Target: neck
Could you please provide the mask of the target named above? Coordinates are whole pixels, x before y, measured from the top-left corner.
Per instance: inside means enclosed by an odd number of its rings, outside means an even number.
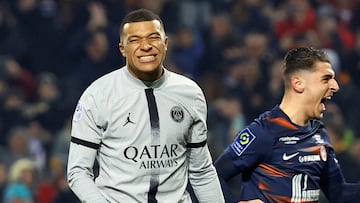
[[[143,81],[148,82],[152,82],[158,79],[163,75],[164,71],[164,69],[162,65],[154,70],[150,71],[141,71],[134,68],[130,68],[127,64],[129,72],[136,78]]]
[[[303,106],[299,100],[301,98],[292,98],[292,97],[288,95],[284,95],[284,96],[279,106],[282,111],[289,117],[292,122],[298,125],[303,126],[307,125],[309,121],[309,119],[306,115],[306,111],[304,110]]]

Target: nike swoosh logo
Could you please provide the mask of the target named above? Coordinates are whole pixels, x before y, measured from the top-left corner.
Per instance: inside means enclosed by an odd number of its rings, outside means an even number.
[[[299,152],[298,152],[288,155],[285,153],[283,155],[283,157],[282,157],[284,161],[290,160],[291,159],[299,154]]]

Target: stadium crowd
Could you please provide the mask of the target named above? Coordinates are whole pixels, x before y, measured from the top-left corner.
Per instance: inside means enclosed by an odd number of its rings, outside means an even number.
[[[299,46],[312,46],[323,49],[330,57],[341,89],[328,104],[324,119],[347,181],[360,182],[360,175],[357,171],[360,167],[360,122],[357,117],[360,110],[360,97],[358,93],[360,86],[360,1],[354,0],[184,0],[97,0],[0,0],[0,202],[8,203],[19,201],[16,196],[38,203],[78,202],[67,186],[65,169],[70,138],[70,129],[72,117],[78,98],[83,90],[95,79],[124,65],[124,60],[118,50],[120,21],[127,12],[136,8],[147,8],[156,12],[164,19],[166,31],[169,35],[169,46],[166,67],[171,70],[186,75],[198,82],[205,94],[208,105],[209,148],[214,159],[218,156],[240,130],[260,113],[271,108],[280,101],[283,90],[281,74],[282,68],[282,57],[288,49]],[[234,182],[235,191],[239,182]]]

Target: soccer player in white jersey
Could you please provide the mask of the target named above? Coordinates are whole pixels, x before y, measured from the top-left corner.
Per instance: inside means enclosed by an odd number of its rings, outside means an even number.
[[[94,81],[84,92],[80,98],[73,117],[67,173],[70,187],[82,202],[99,203],[111,202],[172,203],[189,203],[193,201],[186,189],[189,180],[199,202],[223,203],[224,200],[219,181],[206,143],[207,137],[207,128],[206,124],[207,108],[203,92],[195,82],[185,77],[169,71],[162,65],[165,57],[168,44],[168,39],[165,33],[163,23],[159,16],[150,11],[143,9],[139,9],[128,14],[123,20],[120,27],[120,39],[119,48],[121,53],[126,59],[126,65]],[[96,159],[99,165],[98,177],[94,177],[93,166]]]

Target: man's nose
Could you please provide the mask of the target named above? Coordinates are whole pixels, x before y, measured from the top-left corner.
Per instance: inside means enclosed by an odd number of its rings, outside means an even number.
[[[149,50],[153,47],[152,46],[148,38],[142,38],[140,41],[140,48],[143,50]]]
[[[334,79],[333,80],[333,81],[331,85],[331,90],[334,92],[338,92],[340,89],[338,82]]]

